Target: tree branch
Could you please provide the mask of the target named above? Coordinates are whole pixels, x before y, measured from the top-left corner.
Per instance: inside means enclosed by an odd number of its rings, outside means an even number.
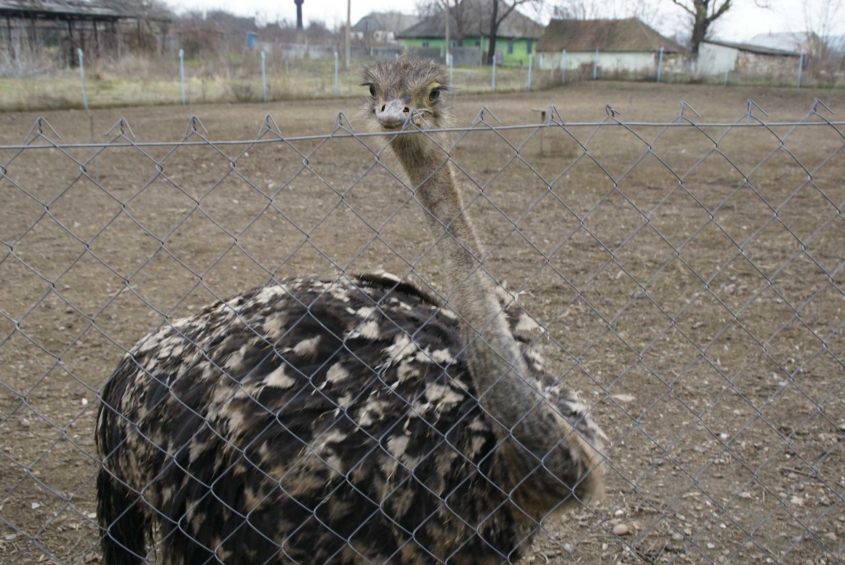
[[[732,0],[725,0],[723,4],[716,10],[714,3],[714,11],[712,15],[706,18],[707,22],[711,23],[716,20],[729,10],[732,6]]]
[[[501,17],[497,19],[496,26],[498,26],[517,6],[526,2],[528,0],[516,0],[513,4],[509,6],[507,10]],[[493,0],[496,1],[498,0]]]
[[[685,11],[694,16],[697,15],[695,11],[684,4],[683,5],[682,0],[672,0],[674,4],[675,4],[681,8]]]

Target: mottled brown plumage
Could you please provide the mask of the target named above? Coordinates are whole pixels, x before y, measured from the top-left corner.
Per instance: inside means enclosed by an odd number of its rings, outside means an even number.
[[[103,464],[98,480],[99,515],[106,565],[141,562],[154,551],[163,563],[205,563],[215,558],[224,563],[499,563],[516,561],[545,515],[595,494],[601,487],[600,431],[588,420],[586,407],[543,371],[543,361],[530,346],[544,331],[477,266],[479,247],[443,148],[449,140],[442,134],[399,136],[391,142],[430,218],[435,237],[450,233],[438,244],[450,276],[449,305],[387,274],[282,280],[212,305],[192,317],[168,324],[143,339],[122,361],[103,391],[96,436]],[[401,60],[372,66],[364,72],[371,94],[366,110],[383,129],[410,128],[434,129],[446,124],[445,73],[434,62]]]

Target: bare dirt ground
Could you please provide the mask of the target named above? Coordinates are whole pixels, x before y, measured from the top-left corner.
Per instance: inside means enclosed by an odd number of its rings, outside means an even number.
[[[542,154],[537,130],[481,131],[464,136],[451,155],[465,173],[464,187],[475,199],[470,209],[487,249],[486,268],[519,294],[520,301],[549,331],[541,346],[556,372],[585,398],[609,438],[607,495],[592,508],[548,519],[525,558],[528,563],[841,563],[845,546],[845,368],[845,273],[845,219],[845,145],[842,134],[829,127],[732,128],[714,151],[714,143],[727,129],[617,127],[545,130]],[[442,275],[419,209],[403,185],[377,163],[369,149],[385,144],[382,138],[223,146],[132,148],[0,151],[7,178],[0,180],[0,487],[0,560],[5,563],[98,561],[93,478],[99,466],[92,438],[98,392],[125,350],[168,318],[183,316],[206,303],[282,275],[385,269],[403,276],[412,271],[436,286]],[[802,119],[819,95],[835,110],[845,114],[845,92],[603,83],[585,83],[535,94],[457,98],[456,122],[468,126],[483,103],[505,124],[536,123],[540,116],[531,110],[555,103],[566,121],[604,120],[610,102],[625,121],[671,121],[685,100],[709,122],[732,122],[744,116],[751,97],[776,121]],[[364,130],[353,100],[61,112],[44,115],[66,143],[103,142],[103,133],[123,115],[140,141],[180,140],[194,111],[215,140],[252,140],[269,111],[287,137],[329,133],[340,109]],[[37,117],[33,114],[1,114],[0,144],[21,143]],[[385,155],[381,162],[398,173],[396,161]]]

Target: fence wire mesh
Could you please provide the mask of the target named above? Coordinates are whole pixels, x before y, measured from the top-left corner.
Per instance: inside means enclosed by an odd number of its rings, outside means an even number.
[[[542,123],[506,126],[483,107],[470,127],[452,128],[441,160],[451,163],[484,248],[479,268],[507,289],[506,308],[518,314],[526,349],[560,385],[579,394],[590,417],[608,437],[600,452],[607,480],[603,498],[538,517],[508,545],[489,540],[483,530],[492,518],[433,510],[412,524],[398,519],[392,496],[414,480],[447,508],[459,507],[460,489],[445,491],[428,481],[427,449],[451,449],[484,476],[494,464],[467,456],[452,433],[468,422],[444,430],[422,405],[455,390],[450,371],[466,370],[460,342],[444,354],[424,348],[426,324],[442,323],[443,307],[409,328],[386,297],[363,315],[322,360],[307,368],[301,364],[303,319],[317,319],[325,333],[333,328],[311,310],[319,300],[340,300],[331,284],[319,288],[278,329],[291,347],[273,350],[293,370],[300,396],[268,410],[260,391],[236,386],[223,391],[274,415],[274,432],[295,444],[286,467],[277,472],[250,459],[249,440],[228,437],[209,412],[184,406],[205,423],[180,451],[172,440],[174,422],[158,421],[162,433],[146,437],[173,466],[188,465],[177,454],[225,435],[217,450],[234,451],[262,474],[235,475],[208,462],[202,476],[168,485],[165,471],[145,485],[128,485],[131,499],[158,520],[142,559],[167,562],[167,536],[203,544],[189,562],[265,562],[249,552],[267,541],[276,547],[270,560],[313,563],[480,562],[691,563],[842,563],[845,546],[845,370],[843,267],[845,263],[845,134],[818,99],[801,121],[772,123],[752,100],[734,122],[704,123],[687,104],[670,123],[626,123],[610,105],[601,123],[567,123],[553,106],[542,112]],[[111,533],[97,522],[96,481],[104,459],[95,446],[95,425],[106,382],[120,361],[149,332],[180,332],[188,349],[184,317],[207,314],[206,304],[229,300],[219,308],[233,313],[214,335],[233,336],[247,316],[230,297],[251,287],[273,288],[293,275],[317,274],[335,278],[348,288],[362,285],[352,273],[388,271],[447,302],[454,297],[415,190],[389,149],[402,135],[432,136],[419,130],[390,135],[357,132],[342,114],[328,135],[286,136],[269,115],[251,140],[214,140],[196,116],[178,141],[140,142],[122,117],[103,143],[68,143],[41,117],[20,145],[0,146],[0,197],[3,203],[0,312],[0,553],[6,563],[86,563],[102,560],[100,540]],[[388,336],[385,361],[419,349],[436,374],[415,398],[405,398],[387,373],[392,365],[358,367],[359,394],[382,396],[403,412],[366,416],[394,421],[377,437],[361,412],[349,417],[356,430],[325,425],[318,433],[300,432],[285,419],[305,396],[340,412],[350,403],[324,390],[333,356],[354,351],[350,339]],[[192,530],[195,499],[176,509],[155,491],[197,487],[224,517]],[[350,513],[356,527],[337,532],[325,508],[346,489],[360,497]],[[398,450],[395,433],[412,413],[429,422],[427,443],[414,452],[415,433]],[[296,510],[297,524],[284,526],[257,521],[261,504]],[[381,478],[361,479],[345,464],[379,457]],[[516,516],[514,492],[497,486],[485,494]],[[226,498],[224,485],[252,480],[251,500]],[[336,475],[317,501],[306,484],[328,470]],[[446,553],[435,551],[431,530],[457,541]],[[301,547],[311,529],[331,534],[316,545]],[[106,407],[140,430],[126,405]],[[377,497],[360,486],[368,481],[389,484],[396,480]],[[245,378],[230,366],[216,367],[232,383]],[[369,526],[377,522],[387,528],[375,546]],[[352,446],[337,437],[355,431],[365,440]],[[192,344],[212,363],[215,359],[198,338]],[[247,329],[266,342],[267,325]],[[253,540],[256,545],[231,547],[234,540]],[[479,532],[474,542],[453,532]],[[135,448],[125,437],[116,450]],[[162,364],[182,355],[168,350]],[[170,380],[165,395],[179,396]]]

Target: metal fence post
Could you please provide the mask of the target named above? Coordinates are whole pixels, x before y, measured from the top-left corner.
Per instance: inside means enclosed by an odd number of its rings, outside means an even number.
[[[335,50],[334,55],[334,97],[337,99],[339,96],[339,84],[338,71],[339,73],[338,66],[338,54]]]
[[[595,53],[593,71],[593,80],[597,80],[597,66],[599,54],[599,52],[598,48],[597,48]]]
[[[566,51],[565,48],[562,52],[561,73],[561,84],[565,84],[566,80]]]
[[[77,50],[79,66],[80,70],[81,86],[83,102],[84,109],[87,110],[89,109],[88,105],[86,89],[85,83],[84,60],[83,52],[81,48],[78,48]]]
[[[659,54],[659,58],[657,72],[657,83],[660,83],[661,79],[661,75],[664,55],[664,47],[661,46]]]
[[[450,52],[448,55],[450,82],[450,93],[454,95],[454,86],[453,63],[453,56]]]
[[[531,91],[532,76],[532,72],[533,54],[529,55],[528,68],[527,91]]]
[[[725,72],[724,77],[724,86],[728,86],[728,80],[730,68],[730,60],[729,58],[726,62]]]
[[[265,52],[262,51],[261,54],[262,81],[263,91],[263,99],[264,103],[267,103],[267,94],[266,71],[266,63]]]
[[[492,92],[494,92],[495,94],[496,88],[496,56],[494,55],[492,59]]]
[[[799,65],[797,83],[797,88],[801,89],[802,77],[802,72],[803,68],[804,58],[805,55],[803,51],[800,54],[799,61]]]
[[[185,82],[184,59],[184,53],[182,49],[179,50],[180,70],[181,94],[182,102],[182,106],[186,105],[186,93]]]

